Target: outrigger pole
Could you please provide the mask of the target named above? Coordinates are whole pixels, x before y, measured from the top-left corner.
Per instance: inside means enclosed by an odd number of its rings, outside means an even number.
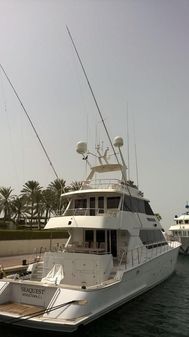
[[[2,65],[0,63],[0,68],[1,68],[5,76],[18,100],[27,118],[28,119],[31,126],[39,142],[51,167],[58,181],[60,182],[60,179],[49,156],[45,147],[42,142],[36,129],[25,107],[18,94],[16,90],[8,76]]]
[[[72,36],[69,29],[67,25],[66,24],[66,28],[71,41],[75,51],[80,64],[87,82],[89,88],[92,95],[94,101],[99,114],[104,127],[106,133],[111,146],[116,159],[118,163],[119,164],[120,164],[116,153],[111,139],[105,123],[99,106],[97,101],[93,90],[89,80],[85,69],[79,54]]]

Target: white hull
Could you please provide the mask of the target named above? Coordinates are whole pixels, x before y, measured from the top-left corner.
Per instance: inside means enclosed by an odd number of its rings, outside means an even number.
[[[185,255],[189,255],[189,237],[180,237],[179,240],[181,244],[180,251],[179,251],[180,253]]]
[[[175,249],[171,249],[144,263],[123,272],[120,269],[121,280],[118,273],[113,283],[108,281],[102,285],[87,288],[87,289],[75,289],[68,286],[47,286],[39,282],[23,281],[12,281],[5,279],[0,282],[0,320],[11,324],[38,329],[57,331],[71,332],[77,329],[80,325],[84,325],[109,312],[122,304],[127,302],[150,289],[160,283],[171,275],[175,268],[179,248],[179,244]],[[45,313],[39,317],[25,316],[21,318],[21,314],[3,311],[3,304],[8,302],[19,303],[24,303],[30,305],[34,304],[38,306],[45,307],[51,302],[54,307],[64,303],[67,304],[49,313]],[[68,304],[74,300],[82,300],[85,304]]]
[[[115,137],[115,146],[119,148],[121,165],[117,157],[117,163],[109,163],[107,155],[108,148],[102,155],[98,147],[97,152],[100,164],[91,167],[89,174],[79,190],[64,193],[62,196],[68,204],[62,216],[51,217],[44,229],[63,229],[69,234],[65,246],[60,246],[50,252],[46,252],[42,261],[35,263],[31,267],[30,274],[25,277],[20,277],[16,280],[5,279],[0,282],[0,320],[9,324],[51,331],[68,332],[74,331],[80,326],[85,325],[100,317],[152,288],[170,276],[174,271],[180,246],[179,242],[167,242],[157,217],[153,212],[147,199],[143,198],[143,193],[131,182],[126,180],[126,166],[120,148],[123,144],[123,140],[119,137]],[[78,152],[84,155],[86,147],[86,143],[78,143]],[[121,179],[109,179],[116,172],[121,174]],[[98,180],[98,175],[105,178]]]

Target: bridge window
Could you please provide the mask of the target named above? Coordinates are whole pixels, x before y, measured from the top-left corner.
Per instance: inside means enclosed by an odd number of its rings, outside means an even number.
[[[148,215],[154,215],[154,214],[149,203],[150,202],[145,201],[145,213]]]
[[[75,207],[76,209],[81,208],[87,208],[87,199],[76,199],[75,202]]]
[[[99,213],[104,213],[104,197],[98,197],[98,203]]]
[[[140,235],[139,233],[140,238],[144,245],[147,245],[148,250],[149,249],[159,246],[163,245],[167,245],[167,243],[163,234],[161,230],[140,230]]]
[[[145,213],[145,201],[141,199],[132,197],[130,196],[126,196],[124,197],[123,210],[125,211],[136,212]]]
[[[111,208],[118,209],[120,200],[120,197],[108,197],[107,200],[107,209],[113,209]]]

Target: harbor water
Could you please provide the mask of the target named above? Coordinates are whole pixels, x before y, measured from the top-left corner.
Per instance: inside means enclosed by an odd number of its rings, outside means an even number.
[[[13,327],[14,326],[1,326],[1,336],[10,337],[23,337],[26,335],[29,337],[33,336],[38,337],[72,336],[75,337],[189,337],[189,256],[185,256],[179,255],[175,273],[171,277],[161,284],[143,295],[108,314],[90,324],[73,334],[57,334],[50,332],[28,331]]]

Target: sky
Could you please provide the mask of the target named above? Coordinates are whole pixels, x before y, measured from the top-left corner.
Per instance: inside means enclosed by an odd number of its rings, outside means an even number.
[[[136,181],[136,159],[137,157],[139,189],[144,192],[144,196],[150,200],[153,210],[161,215],[163,227],[167,230],[173,221],[174,216],[185,211],[185,205],[188,198],[188,174],[189,106],[188,102],[189,84],[189,0],[183,0],[0,0],[0,62],[15,88],[43,143],[59,177],[65,179],[67,184],[84,179],[86,171],[85,164],[75,150],[77,141],[87,141],[89,150],[93,151],[99,141],[105,149],[109,144],[104,129],[66,29],[66,24],[71,32],[111,137],[122,136],[124,140],[123,153],[127,161],[130,179]],[[56,178],[33,130],[21,106],[5,76],[1,70],[0,75],[0,151],[1,155],[0,176],[0,186],[12,187],[15,194],[19,194],[24,183],[29,180],[37,180],[44,188]]]

